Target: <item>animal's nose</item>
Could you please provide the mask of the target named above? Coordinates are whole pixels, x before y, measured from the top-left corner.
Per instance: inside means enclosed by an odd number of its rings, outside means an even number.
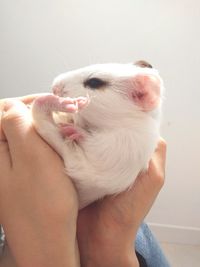
[[[60,96],[61,96],[63,89],[64,86],[61,84],[55,84],[55,86],[54,84],[52,88],[53,94]]]

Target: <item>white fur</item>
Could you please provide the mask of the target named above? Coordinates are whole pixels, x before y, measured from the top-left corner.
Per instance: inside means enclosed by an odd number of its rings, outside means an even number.
[[[159,137],[160,114],[163,91],[163,83],[158,73],[155,69],[143,68],[130,64],[100,64],[87,67],[59,75],[54,81],[53,86],[57,91],[60,96],[78,97],[81,96],[89,96],[90,100],[89,105],[82,110],[75,114],[69,114],[73,119],[75,127],[83,132],[84,138],[79,142],[75,142],[62,138],[55,123],[54,123],[51,115],[47,114],[46,109],[42,109],[40,105],[34,103],[32,108],[33,120],[35,126],[40,135],[60,154],[64,161],[67,173],[71,178],[75,184],[79,194],[81,208],[98,199],[110,194],[118,193],[127,189],[134,181],[140,171],[146,168],[158,141]],[[160,102],[152,111],[145,111],[138,107],[128,95],[129,87],[129,81],[137,75],[151,75],[157,78],[160,89]],[[108,88],[93,90],[84,87],[83,82],[89,77],[96,77],[109,81]]]

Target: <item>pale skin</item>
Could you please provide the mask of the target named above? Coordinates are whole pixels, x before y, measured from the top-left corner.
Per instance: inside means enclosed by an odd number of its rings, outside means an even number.
[[[14,101],[1,101],[1,107],[4,111],[1,121],[0,128],[0,222],[3,226],[6,233],[8,245],[0,262],[0,266],[9,267],[17,266],[22,267],[44,267],[48,266],[71,267],[79,266],[84,267],[130,267],[139,266],[133,247],[134,242],[139,226],[150,209],[164,182],[165,161],[166,153],[166,143],[161,139],[146,172],[139,175],[131,189],[116,196],[110,196],[89,206],[78,212],[78,200],[76,191],[70,179],[64,172],[64,165],[62,160],[36,132],[30,123],[29,111],[23,103],[27,104],[32,102],[36,95],[24,97]]]

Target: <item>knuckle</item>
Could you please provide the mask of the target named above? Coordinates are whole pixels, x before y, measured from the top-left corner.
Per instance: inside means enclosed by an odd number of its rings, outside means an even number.
[[[11,123],[16,119],[14,115],[11,113],[7,112],[5,113],[4,113],[1,120],[2,120],[2,126],[3,126],[7,125]]]
[[[6,112],[2,117],[1,122],[2,128],[5,132],[8,131],[13,132],[15,129],[17,125],[21,125],[21,117],[17,114],[16,114],[13,112]]]

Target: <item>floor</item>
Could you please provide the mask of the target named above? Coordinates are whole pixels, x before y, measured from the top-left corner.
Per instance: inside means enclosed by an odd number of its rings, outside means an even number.
[[[161,248],[162,246],[163,250],[171,265],[171,267],[200,267],[200,246],[186,245],[175,244],[169,243],[161,243]]]

